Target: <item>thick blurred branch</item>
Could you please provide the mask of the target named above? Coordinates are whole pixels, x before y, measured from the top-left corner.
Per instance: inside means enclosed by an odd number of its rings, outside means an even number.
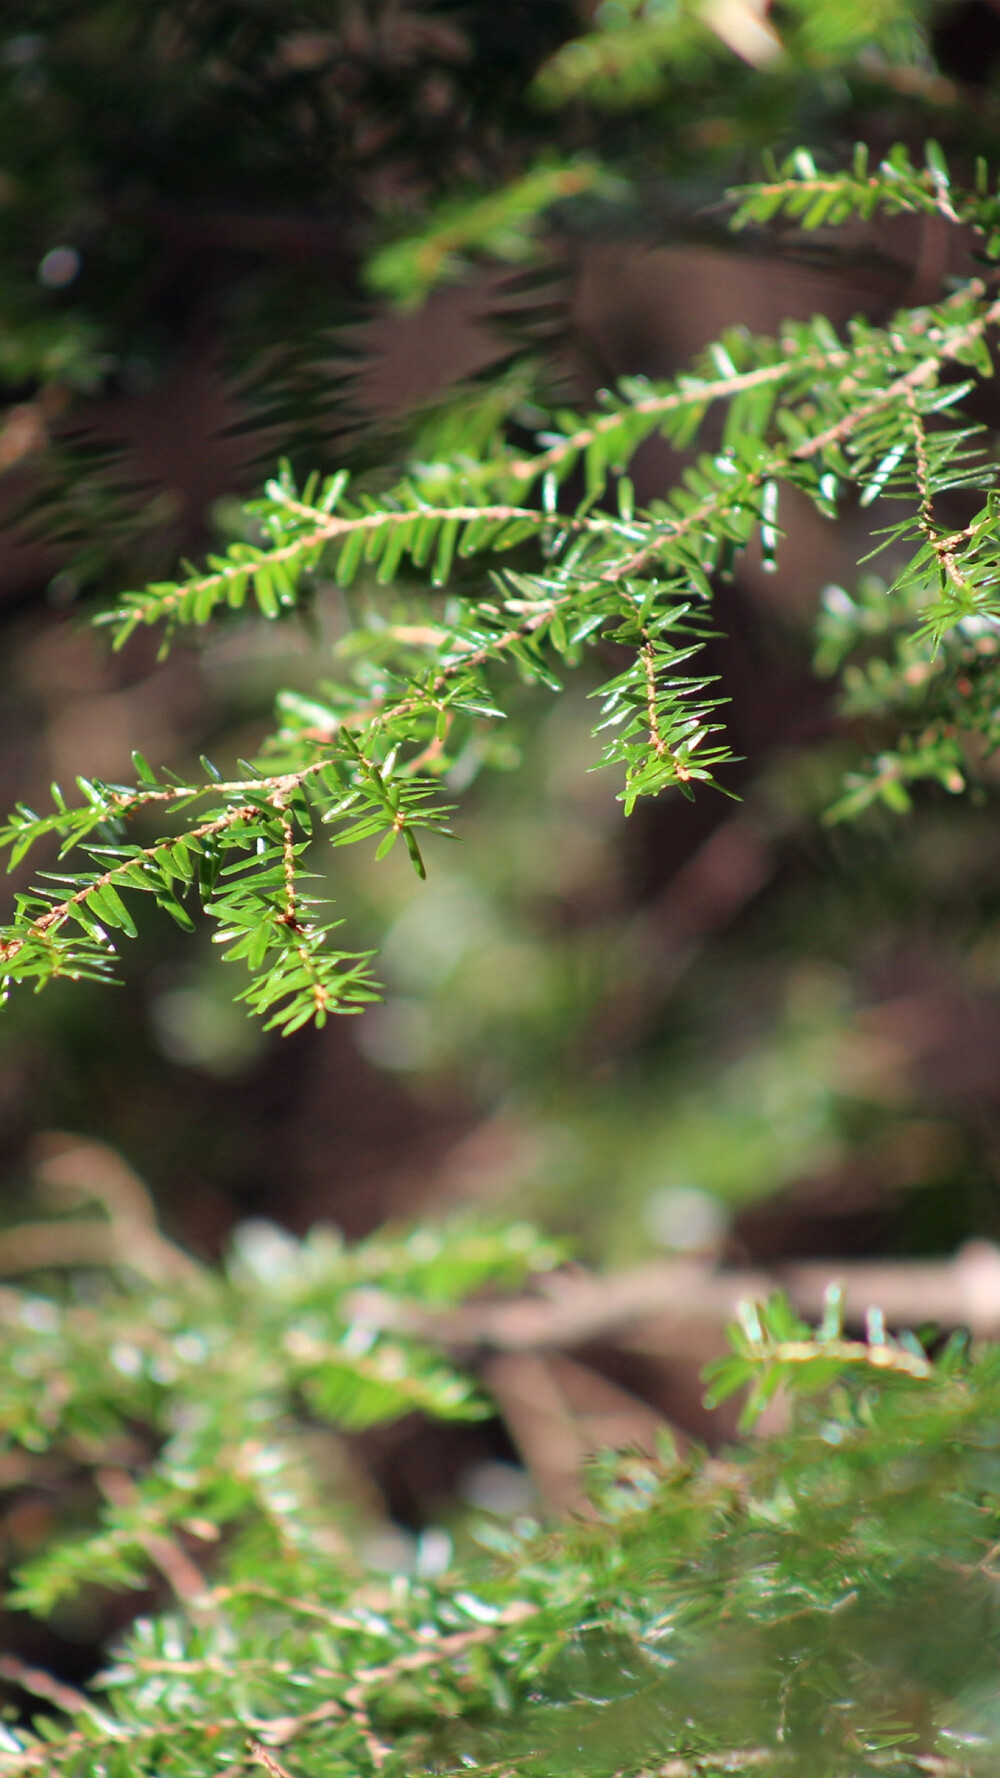
[[[761,1298],[782,1287],[807,1318],[821,1315],[824,1292],[833,1280],[843,1284],[848,1322],[862,1324],[869,1307],[881,1308],[889,1326],[920,1326],[933,1321],[945,1328],[966,1327],[977,1339],[1000,1335],[1000,1248],[978,1241],[966,1244],[950,1262],[799,1263],[769,1272],[718,1270],[710,1262],[688,1259],[655,1261],[604,1278],[576,1270],[554,1274],[531,1296],[467,1306],[433,1324],[437,1335],[452,1343],[505,1353],[562,1350],[606,1340],[637,1350],[684,1356],[703,1341],[705,1327],[722,1328],[743,1298]]]
[[[197,1263],[159,1232],[155,1209],[145,1185],[116,1151],[102,1143],[52,1132],[39,1137],[35,1147],[34,1178],[44,1194],[58,1201],[94,1202],[105,1212],[106,1220],[85,1216],[28,1223],[0,1232],[0,1277],[51,1268],[126,1266],[156,1281],[196,1276]]]

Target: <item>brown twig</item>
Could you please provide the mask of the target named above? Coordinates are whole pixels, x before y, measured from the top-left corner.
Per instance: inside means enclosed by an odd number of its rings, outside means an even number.
[[[84,885],[71,896],[32,922],[22,935],[16,935],[0,946],[0,964],[9,963],[23,948],[29,937],[37,937],[62,925],[72,914],[75,908],[82,906],[103,888],[111,887],[143,858],[153,862],[165,843],[161,840],[130,855],[120,863],[111,867],[89,883]],[[224,832],[242,820],[251,819],[259,812],[248,805],[241,805],[190,831],[184,838],[198,840]]]
[[[806,440],[790,453],[790,461],[807,460],[819,455],[831,445],[844,442],[859,424],[895,401],[908,398],[909,393],[932,383],[943,365],[955,361],[960,354],[1000,320],[1000,298],[942,346],[939,352],[926,358],[821,433]],[[963,298],[985,296],[986,288],[981,280],[975,280],[961,294]]]
[[[32,1666],[11,1655],[0,1655],[0,1678],[28,1693],[49,1703],[68,1715],[94,1714],[96,1707],[82,1692],[42,1670]]]
[[[503,1630],[534,1615],[538,1608],[525,1603],[515,1603],[504,1610],[493,1624],[439,1636],[425,1646],[395,1657],[382,1665],[362,1670],[344,1696],[344,1702],[353,1713],[356,1725],[363,1735],[376,1768],[380,1770],[391,1749],[377,1737],[372,1727],[367,1707],[368,1696],[377,1688],[383,1688],[402,1675],[426,1670],[461,1655],[469,1648],[494,1641]]]
[[[292,1774],[258,1742],[252,1739],[248,1743],[248,1747],[252,1761],[263,1767],[275,1778],[292,1778]]]
[[[541,526],[545,517],[535,508],[501,504],[485,505],[460,505],[444,508],[419,507],[380,511],[354,516],[321,514],[319,510],[288,498],[284,503],[289,512],[315,522],[313,530],[266,552],[258,560],[226,564],[157,597],[145,608],[159,617],[167,617],[191,595],[214,585],[221,586],[259,570],[293,561],[310,549],[318,548],[342,536],[368,532],[385,526],[408,524],[426,517],[442,523],[501,523],[529,520]],[[575,531],[604,532],[618,528],[620,521],[609,516],[561,517],[560,524]],[[131,606],[116,614],[120,618],[136,617],[137,607]]]
[[[534,457],[519,459],[504,467],[504,471],[522,480],[534,479],[547,470],[558,467],[569,456],[581,453],[592,443],[635,414],[658,417],[686,407],[729,397],[757,387],[784,380],[798,368],[794,362],[779,361],[735,376],[701,383],[695,388],[676,390],[661,396],[650,396],[631,405],[624,413],[614,412],[597,419],[592,426],[583,428]],[[849,353],[843,349],[818,355],[817,370],[848,362]]]
[[[659,759],[669,758],[679,782],[688,782],[693,775],[685,764],[669,746],[661,731],[656,705],[657,690],[655,652],[651,641],[647,637],[640,651],[645,680],[647,721],[650,744]]]
[[[95,1200],[106,1212],[107,1222],[82,1217],[22,1224],[0,1234],[0,1276],[53,1267],[83,1266],[106,1267],[127,1266],[154,1279],[193,1279],[201,1273],[196,1261],[160,1233],[152,1200],[143,1182],[115,1150],[102,1143],[58,1132],[45,1132],[32,1147],[33,1172],[38,1185],[49,1194]]]
[[[49,1268],[86,1267],[104,1268],[126,1266],[156,1280],[197,1277],[198,1265],[153,1228],[121,1219],[112,1223],[78,1218],[23,1224],[0,1235],[0,1275],[10,1276]]]
[[[139,1528],[136,1532],[136,1540],[167,1581],[178,1598],[196,1612],[203,1611],[211,1605],[211,1589],[206,1577],[176,1541],[165,1534],[154,1529]],[[97,1472],[98,1485],[111,1505],[126,1509],[136,1506],[139,1498],[135,1484],[123,1470],[106,1467]]]
[[[918,520],[920,528],[937,561],[943,578],[950,582],[958,595],[967,595],[969,591],[968,581],[956,564],[956,548],[970,538],[978,527],[970,526],[963,532],[943,535],[935,521],[926,428],[916,398],[916,391],[911,387],[906,390],[906,399],[913,435],[917,486],[920,500]]]
[[[831,1279],[842,1284],[847,1323],[861,1326],[870,1307],[880,1307],[889,1326],[915,1326],[931,1321],[946,1327],[967,1326],[976,1338],[1000,1335],[1000,1247],[974,1240],[946,1262],[864,1262],[839,1266],[829,1262],[802,1262],[777,1268],[772,1273],[717,1269],[710,1261],[695,1259],[659,1260],[602,1278],[576,1269],[551,1275],[531,1294],[505,1301],[470,1304],[438,1317],[405,1311],[426,1333],[452,1347],[503,1353],[559,1352],[606,1340],[634,1349],[685,1357],[705,1328],[722,1330],[742,1299],[762,1300],[782,1287],[802,1314],[818,1320]],[[365,1296],[365,1315],[377,1320],[382,1304]]]

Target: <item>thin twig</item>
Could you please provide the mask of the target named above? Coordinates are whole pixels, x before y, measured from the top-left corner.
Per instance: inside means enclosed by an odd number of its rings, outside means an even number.
[[[292,1774],[258,1742],[252,1739],[247,1743],[252,1761],[265,1768],[275,1778],[292,1778]]]
[[[962,533],[943,536],[935,520],[926,428],[916,398],[915,390],[911,387],[906,390],[906,399],[913,435],[917,486],[920,499],[918,520],[920,529],[934,554],[942,574],[960,595],[969,595],[968,581],[957,566],[955,551],[957,544],[965,539]]]
[[[57,930],[72,914],[74,909],[83,905],[103,888],[110,887],[143,859],[154,860],[168,842],[161,840],[141,849],[107,870],[33,922],[23,932],[12,937],[0,946],[0,965],[9,963],[32,937],[38,937],[49,931]],[[249,806],[240,806],[190,831],[184,838],[197,840],[215,836],[236,825],[239,821],[253,818],[259,811]]]
[[[693,776],[691,771],[669,746],[660,728],[656,704],[657,691],[655,653],[652,643],[647,637],[640,652],[645,677],[647,720],[650,743],[656,755],[661,759],[669,758],[679,782],[688,782]]]
[[[94,1714],[97,1706],[81,1692],[42,1670],[27,1664],[13,1655],[0,1655],[0,1678],[28,1693],[49,1703],[68,1715]]]
[[[694,405],[734,396],[751,389],[784,380],[800,368],[800,361],[786,360],[758,367],[751,371],[700,383],[662,395],[648,397],[599,418],[590,426],[579,429],[544,452],[503,465],[503,471],[523,480],[532,480],[549,469],[558,467],[568,456],[581,453],[592,443],[635,415],[658,417]],[[845,348],[825,354],[816,354],[816,369],[831,368],[848,361],[849,355]]]
[[[910,391],[926,386],[933,381],[943,364],[952,362],[992,326],[1000,322],[1000,298],[942,346],[939,352],[924,359],[833,425],[799,445],[789,455],[789,461],[804,461],[820,454],[834,444],[844,442],[861,423],[894,402],[907,397]],[[977,279],[974,284],[961,293],[963,297],[985,295],[985,286]]]
[[[506,505],[459,505],[441,508],[426,506],[378,511],[357,516],[323,515],[319,510],[287,498],[285,508],[304,519],[314,521],[313,529],[248,561],[228,563],[149,600],[146,605],[131,604],[112,615],[121,620],[142,618],[147,611],[157,617],[168,617],[190,597],[278,565],[291,562],[342,537],[427,519],[440,523],[513,523],[528,520],[541,529],[551,521],[535,508]],[[560,524],[571,530],[604,533],[621,529],[621,522],[608,515],[568,516],[560,517]]]
[[[137,1541],[170,1585],[177,1597],[196,1612],[203,1612],[212,1605],[210,1584],[201,1571],[176,1541],[158,1530],[138,1528],[135,1534]],[[97,1472],[97,1482],[110,1505],[128,1510],[137,1506],[140,1497],[132,1479],[123,1470],[106,1467]]]

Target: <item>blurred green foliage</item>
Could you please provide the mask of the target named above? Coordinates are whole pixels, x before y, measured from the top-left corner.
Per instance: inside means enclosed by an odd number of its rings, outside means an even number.
[[[593,1467],[587,1518],[560,1529],[482,1519],[471,1552],[452,1564],[449,1549],[388,1584],[366,1573],[321,1432],[396,1416],[417,1401],[442,1416],[476,1413],[477,1399],[433,1350],[468,1291],[546,1272],[559,1256],[528,1227],[420,1229],[345,1250],[324,1234],[299,1244],[266,1225],[248,1225],[222,1276],[202,1271],[165,1242],[141,1209],[46,1223],[52,1263],[96,1235],[76,1284],[3,1292],[0,1305],[6,1450],[94,1469],[100,1522],[67,1530],[22,1569],[15,1603],[45,1613],[87,1587],[136,1588],[158,1568],[176,1595],[171,1610],[136,1623],[95,1692],[83,1697],[16,1661],[3,1671],[45,1704],[30,1728],[0,1723],[0,1771],[209,1774],[223,1763],[317,1775],[390,1770],[632,1773],[665,1766],[683,1772],[985,1773],[995,1764],[998,1353],[971,1360],[959,1338],[933,1364],[912,1334],[890,1339],[873,1311],[866,1340],[846,1339],[835,1292],[819,1331],[804,1326],[782,1298],[743,1306],[729,1356],[712,1367],[715,1399],[752,1384],[748,1420],[783,1389],[794,1410],[787,1430],[723,1458],[679,1454],[665,1436],[657,1459],[610,1454]],[[137,1441],[151,1444],[137,1481]]]

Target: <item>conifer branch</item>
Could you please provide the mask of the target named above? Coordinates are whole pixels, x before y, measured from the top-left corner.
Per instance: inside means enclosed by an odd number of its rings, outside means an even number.
[[[688,378],[666,392],[642,397],[631,403],[628,413],[654,422],[693,405],[705,406],[720,400],[730,400],[747,391],[788,380],[799,367],[794,360],[762,364],[751,370],[700,380]],[[617,411],[597,417],[537,455],[513,460],[509,466],[509,473],[518,480],[532,483],[545,473],[563,468],[568,461],[576,461],[592,444],[621,427],[623,415]],[[850,361],[850,355],[843,347],[825,353],[817,352],[813,361],[816,370],[826,370]]]
[[[22,935],[15,934],[0,944],[0,965],[8,966],[31,939],[40,939],[50,932],[54,933],[78,910],[85,909],[88,903],[97,903],[108,889],[114,890],[119,883],[127,882],[144,858],[154,862],[162,851],[165,843],[159,842],[146,848],[138,849],[123,862],[113,866],[84,884],[71,895],[34,920]],[[237,807],[228,813],[189,831],[186,838],[195,842],[221,834],[242,821],[255,818],[257,811],[249,807]]]
[[[351,644],[361,664],[352,682],[321,699],[281,694],[281,727],[259,763],[233,779],[166,780],[138,757],[136,786],[80,784],[84,802],[73,808],[56,788],[50,814],[17,809],[1,835],[14,865],[46,838],[90,855],[96,869],[50,878],[19,898],[16,919],[0,936],[0,963],[9,981],[108,975],[114,954],[108,932],[135,933],[126,897],[145,889],[184,926],[196,892],[229,959],[246,962],[251,979],[241,998],[283,1030],[361,1008],[374,993],[367,956],[337,951],[305,888],[305,853],[318,827],[335,846],[370,841],[380,858],[400,840],[422,876],[425,836],[449,831],[436,789],[473,728],[503,719],[505,671],[558,691],[557,669],[603,641],[623,645],[630,664],[599,688],[604,762],[622,769],[625,812],[642,796],[715,784],[732,757],[717,713],[724,699],[695,663],[707,637],[714,581],[757,538],[766,569],[778,563],[780,488],[794,487],[831,518],[845,496],[908,502],[913,512],[885,534],[912,551],[889,593],[908,614],[913,648],[948,649],[957,625],[1000,619],[1000,497],[974,428],[951,414],[971,385],[947,379],[954,365],[985,375],[1000,302],[978,277],[933,306],[899,314],[886,329],[855,321],[843,339],[822,319],[785,327],[778,342],[727,333],[691,372],[655,387],[631,378],[592,416],[560,412],[538,430],[536,452],[515,451],[502,433],[455,446],[442,461],[409,463],[384,492],[350,485],[346,471],[298,488],[286,468],[248,510],[265,541],[236,543],[186,579],[126,595],[113,617],[119,644],[141,623],[197,624],[252,597],[268,619],[297,603],[303,575],[331,576],[345,588],[364,570],[375,602],[378,587],[423,578],[453,589],[449,605],[415,625],[359,619]],[[737,222],[785,211],[813,222],[836,190],[852,212],[876,201],[977,217],[984,229],[1000,198],[956,191],[939,152],[929,146],[924,169],[893,153],[874,176],[856,167],[831,181],[800,155],[778,181],[741,194]],[[848,813],[878,796],[902,807],[907,781],[929,775],[951,790],[964,781],[957,733],[970,720],[994,741],[985,656],[971,697],[954,685],[949,706],[883,756],[837,810]],[[654,431],[689,452],[711,407],[725,405],[722,445],[692,456],[677,486],[639,512],[627,471],[631,456]],[[128,839],[132,820],[197,808],[200,816],[185,830],[138,847]],[[986,504],[959,530],[938,525],[938,499],[954,489],[986,491]],[[911,698],[917,666],[928,689],[940,678],[908,655],[893,696]],[[517,566],[491,569],[484,587],[481,563],[518,548]],[[581,465],[586,492],[573,504],[566,499],[567,477]],[[869,707],[890,682],[867,676]]]
[[[679,783],[688,783],[693,774],[682,760],[673,755],[661,730],[657,705],[657,694],[656,655],[651,641],[647,636],[640,651],[646,686],[646,704],[650,743],[658,759],[670,758]]]
[[[712,1458],[699,1450],[606,1453],[590,1465],[586,1515],[564,1524],[483,1527],[494,1555],[461,1554],[439,1579],[369,1577],[358,1562],[327,1484],[311,1494],[293,1450],[296,1416],[333,1427],[376,1423],[407,1412],[416,1400],[441,1415],[481,1412],[484,1404],[434,1350],[428,1299],[438,1304],[438,1338],[505,1313],[498,1287],[528,1288],[560,1258],[524,1226],[490,1231],[461,1223],[342,1248],[323,1235],[247,1240],[224,1269],[162,1279],[151,1317],[146,1282],[124,1273],[102,1292],[103,1318],[72,1296],[8,1291],[0,1299],[0,1386],[7,1423],[33,1452],[95,1451],[122,1428],[146,1424],[159,1454],[146,1470],[106,1487],[100,1523],[35,1553],[22,1569],[14,1604],[37,1613],[84,1587],[134,1587],[197,1526],[214,1561],[211,1575],[187,1574],[168,1618],[138,1620],[118,1644],[96,1700],[17,1662],[0,1662],[0,1675],[51,1706],[61,1718],[0,1726],[0,1771],[8,1778],[71,1778],[99,1763],[114,1778],[149,1778],[174,1768],[196,1778],[245,1763],[248,1746],[268,1771],[420,1769],[433,1757],[443,1771],[533,1772],[558,1778],[586,1732],[599,1778],[748,1770],[779,1778],[791,1759],[839,1774],[856,1770],[859,1747],[886,1778],[986,1768],[943,1759],[936,1750],[985,1720],[967,1678],[974,1659],[991,1685],[998,1518],[992,1463],[1000,1388],[996,1353],[953,1341],[932,1361],[912,1333],[891,1333],[871,1309],[865,1339],[845,1335],[845,1291],[828,1287],[818,1328],[805,1324],[781,1295],[740,1305],[728,1355],[709,1368],[713,1400],[748,1390],[747,1424],[783,1389],[788,1426]],[[941,1614],[913,1602],[953,1603],[947,1665],[939,1667]],[[662,1287],[636,1278],[630,1315],[662,1303]],[[702,1293],[732,1303],[735,1279],[705,1274]],[[377,1291],[382,1320],[359,1320],[358,1290]],[[573,1275],[561,1281],[571,1296],[608,1287]],[[551,1314],[536,1285],[520,1306]],[[720,1692],[714,1677],[721,1667],[739,1680]]]

